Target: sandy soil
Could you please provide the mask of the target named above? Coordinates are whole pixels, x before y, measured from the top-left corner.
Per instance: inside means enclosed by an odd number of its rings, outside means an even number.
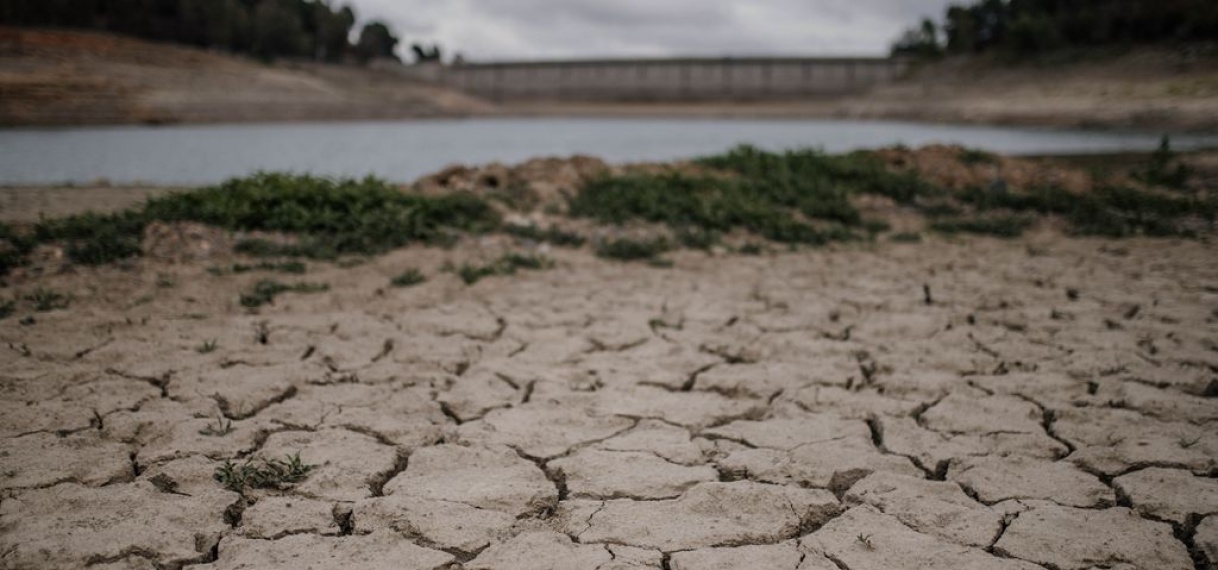
[[[0,28],[0,125],[54,125],[151,123],[395,119],[476,114],[491,109],[487,103],[460,93],[407,81],[390,72],[303,63],[267,64],[219,53],[104,34]]]
[[[253,314],[237,298],[267,274],[213,275],[205,270],[230,258],[173,264],[150,258],[98,269],[70,268],[14,284],[5,298],[48,288],[72,295],[68,307],[41,313],[25,300],[0,325],[0,557],[3,568],[299,568],[306,559],[313,567],[517,569],[968,569],[1204,568],[1218,560],[1218,272],[1211,243],[1080,240],[1043,232],[1017,241],[979,239],[848,246],[745,258],[679,252],[672,270],[605,262],[584,251],[552,251],[556,269],[487,279],[469,288],[439,267],[525,247],[494,237],[448,249],[409,248],[354,266],[311,264],[307,275],[274,278],[330,284],[328,293],[288,294]],[[212,479],[225,460],[295,454],[316,468],[294,486],[236,494]],[[388,287],[390,277],[411,266],[425,271],[430,281],[407,290]]]

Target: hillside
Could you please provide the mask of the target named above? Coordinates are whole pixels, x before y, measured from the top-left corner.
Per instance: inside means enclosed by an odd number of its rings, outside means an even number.
[[[889,119],[933,122],[1086,128],[1218,132],[1218,54],[1144,47],[1124,54],[1095,55],[1070,62],[1013,65],[985,56],[960,56],[916,68],[900,81],[862,94],[791,101],[643,103],[553,102],[535,101],[513,102],[504,112],[527,115],[666,117],[735,117]]]
[[[0,125],[50,125],[260,121],[339,120],[383,119],[469,115],[487,111],[489,105],[467,95],[410,82],[390,72],[307,63],[266,65],[256,61],[225,54],[98,33],[0,28]]]

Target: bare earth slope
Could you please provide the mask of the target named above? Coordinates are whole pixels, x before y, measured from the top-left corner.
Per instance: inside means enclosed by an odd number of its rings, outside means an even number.
[[[1078,63],[1008,66],[985,60],[953,60],[920,68],[898,83],[848,97],[778,102],[729,102],[634,104],[523,102],[506,105],[503,112],[531,115],[617,116],[814,117],[915,120],[932,122],[1144,129],[1212,132],[1218,130],[1218,55],[1189,55],[1161,50],[1142,50],[1120,56],[1096,57]]]
[[[147,42],[115,35],[58,31],[36,31],[0,27],[0,124],[79,124],[382,119],[464,115],[486,111],[488,105],[470,96],[407,81],[388,72],[310,64],[269,66],[248,59],[179,46]]]

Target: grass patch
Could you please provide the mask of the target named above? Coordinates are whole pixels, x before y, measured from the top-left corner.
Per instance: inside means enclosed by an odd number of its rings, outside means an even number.
[[[286,284],[271,280],[263,280],[258,282],[250,293],[240,295],[240,301],[241,305],[248,308],[254,308],[273,303],[275,298],[280,294],[288,292],[299,293],[316,293],[329,291],[329,284],[308,283]]]
[[[563,247],[578,248],[583,246],[586,242],[586,238],[577,233],[565,231],[552,224],[548,229],[542,230],[536,225],[504,225],[503,232],[518,238],[532,240],[538,242],[544,242]]]
[[[226,489],[243,494],[249,489],[266,488],[281,489],[304,480],[316,466],[304,463],[298,453],[281,459],[252,458],[239,465],[229,461],[216,468],[212,478]]]
[[[417,269],[411,268],[394,277],[390,280],[390,284],[394,287],[402,288],[415,286],[424,283],[426,279],[425,275]]]
[[[1183,223],[1186,219],[1195,218],[1212,221],[1218,216],[1218,199],[1195,196],[1109,185],[1097,187],[1085,194],[1076,194],[1055,186],[1031,188],[1016,192],[992,192],[974,188],[960,192],[956,198],[980,211],[996,210],[1047,215],[1059,215],[1069,222],[1072,229],[1076,234],[1121,237],[1137,235],[1162,236],[1190,236],[1194,233]]]
[[[554,261],[542,255],[509,253],[485,265],[479,265],[466,263],[455,269],[455,273],[459,276],[466,285],[472,285],[487,277],[502,275],[514,275],[519,269],[532,270],[543,270],[553,268]]]
[[[620,261],[647,261],[653,263],[660,260],[660,255],[674,249],[670,241],[662,237],[652,239],[642,240],[623,238],[601,241],[596,248],[596,254],[600,257]]]
[[[284,261],[280,262],[262,262],[255,264],[248,264],[234,263],[228,266],[216,266],[208,268],[208,272],[217,276],[232,274],[242,274],[257,271],[276,272],[290,274],[305,274],[307,271],[307,267],[303,262],[297,261]]]
[[[721,242],[722,236],[719,232],[711,230],[705,230],[698,228],[681,228],[675,232],[675,236],[678,243],[687,248],[708,251]]]
[[[852,228],[863,227],[862,216],[850,202],[850,196],[861,193],[885,195],[900,203],[912,203],[920,196],[940,193],[913,173],[891,173],[879,159],[863,152],[835,157],[811,150],[770,153],[744,145],[725,154],[698,159],[698,164],[720,171],[720,175],[654,174],[631,174],[598,178],[587,183],[570,203],[571,215],[617,224],[633,221],[664,223],[678,232],[728,232],[734,229],[744,229],[778,242],[816,244],[857,238]]]
[[[912,232],[901,232],[893,234],[889,238],[889,240],[895,243],[905,243],[910,244],[917,243],[921,243],[923,239],[920,233]]]
[[[40,287],[32,292],[25,295],[23,299],[33,304],[35,311],[40,312],[48,312],[59,309],[66,309],[70,305],[71,299],[67,296],[53,290]]]
[[[284,245],[262,240],[246,240],[236,246],[238,252],[252,255],[333,259],[346,254],[377,254],[415,242],[442,243],[452,239],[452,232],[483,232],[496,228],[500,218],[485,200],[469,194],[454,194],[437,197],[408,194],[379,179],[333,179],[298,175],[262,173],[248,177],[233,179],[218,186],[151,199],[143,207],[113,214],[90,213],[39,222],[30,232],[19,233],[9,226],[0,226],[0,275],[24,263],[32,249],[39,243],[64,243],[66,256],[76,263],[95,265],[138,256],[144,228],[152,222],[198,222],[228,230],[280,232],[302,236],[297,244]]]
[[[969,165],[994,164],[998,164],[998,155],[980,149],[964,148],[959,152],[958,159],[962,164]]]

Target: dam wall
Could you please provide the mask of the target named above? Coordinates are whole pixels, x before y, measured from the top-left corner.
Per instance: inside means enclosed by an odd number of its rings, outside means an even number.
[[[787,100],[821,96],[833,96],[862,92],[871,87],[891,82],[904,74],[909,67],[909,61],[886,58],[728,58],[722,59],[593,60],[480,63],[411,66],[411,74],[418,78],[493,100],[663,101],[732,100]]]

